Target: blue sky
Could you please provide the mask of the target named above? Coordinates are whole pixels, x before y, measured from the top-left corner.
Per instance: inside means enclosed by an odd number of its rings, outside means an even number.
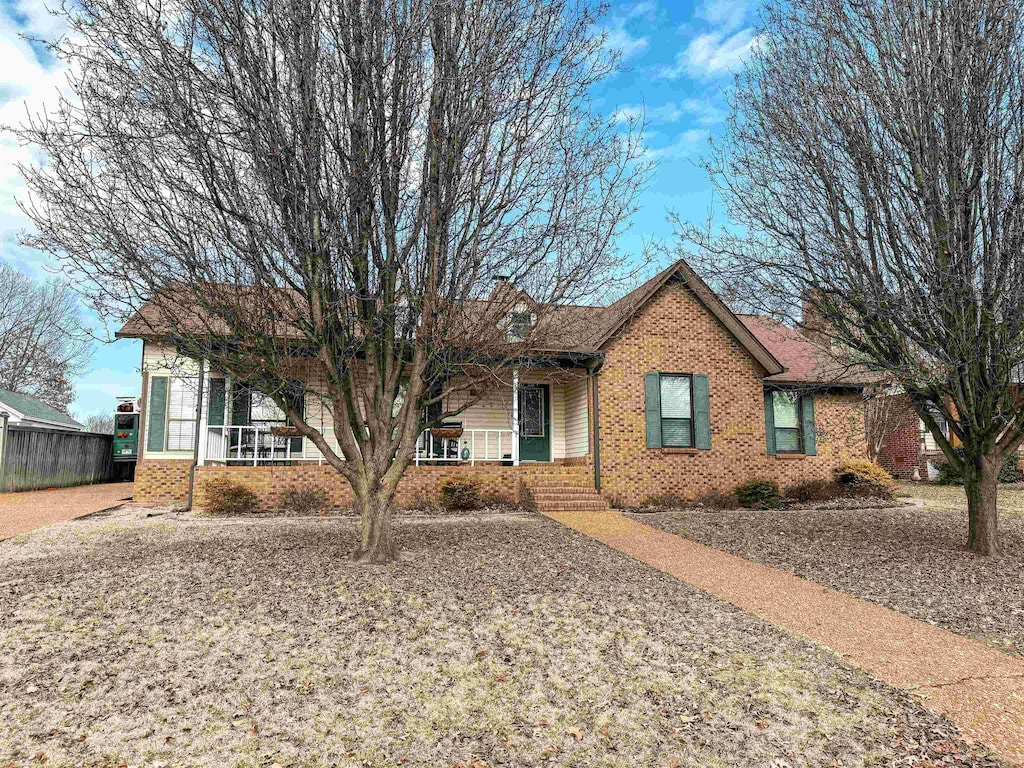
[[[640,202],[631,231],[619,242],[626,251],[639,251],[645,239],[666,239],[671,232],[665,217],[670,210],[696,221],[704,221],[712,204],[711,189],[703,172],[696,165],[710,138],[721,130],[725,113],[723,89],[753,43],[756,3],[742,0],[705,0],[678,2],[673,0],[616,2],[604,22],[610,44],[621,50],[627,70],[607,81],[596,95],[598,107],[610,115],[626,116],[643,110],[649,126],[644,140],[659,166]],[[0,0],[0,126],[22,122],[28,108],[34,110],[53,99],[64,77],[36,46],[21,39],[20,34],[50,38],[60,34],[60,24],[45,11],[49,0]],[[137,341],[96,342],[91,371],[76,382],[76,398],[70,410],[78,417],[114,411],[116,396],[138,394],[141,345]],[[30,225],[17,208],[16,199],[25,194],[15,164],[33,160],[30,151],[17,145],[9,135],[0,135],[0,258],[41,276],[56,269],[42,254],[19,247],[18,236]],[[97,320],[96,335],[107,337],[109,332]]]

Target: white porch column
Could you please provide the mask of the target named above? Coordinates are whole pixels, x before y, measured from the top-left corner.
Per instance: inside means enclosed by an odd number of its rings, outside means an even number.
[[[202,396],[199,405],[200,410],[199,419],[199,432],[197,466],[204,466],[208,450],[209,424],[208,420],[210,391],[210,368],[208,359],[203,359],[201,368],[202,384],[201,388]]]
[[[519,403],[519,368],[513,368],[512,391],[512,452],[513,466],[520,466],[520,442],[519,438],[520,430]]]

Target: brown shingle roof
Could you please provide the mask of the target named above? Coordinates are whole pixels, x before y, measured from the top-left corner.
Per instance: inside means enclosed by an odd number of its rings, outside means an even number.
[[[720,321],[769,374],[781,374],[785,366],[772,352],[719,298],[700,278],[684,260],[679,260],[666,269],[608,306],[559,305],[546,307],[539,317],[537,326],[531,334],[531,349],[537,352],[594,354],[600,352],[664,284],[673,279],[679,279],[689,288],[708,311]],[[159,338],[173,335],[171,313],[181,323],[192,327],[178,330],[185,332],[209,329],[227,328],[218,318],[209,318],[197,306],[193,313],[179,311],[189,303],[184,298],[169,302],[165,296],[163,303],[174,311],[166,314],[156,302],[147,302],[115,333],[118,338]],[[470,315],[487,314],[490,301],[474,301],[467,305]],[[210,291],[239,291],[231,286],[211,286]],[[296,333],[293,327],[290,334],[279,331],[273,335],[288,336]],[[501,301],[502,307],[510,302]]]
[[[802,332],[784,325],[768,317],[758,315],[740,314],[739,319],[786,368],[784,372],[766,377],[767,382],[862,387],[875,378],[860,366],[844,364],[825,349],[809,340]]]

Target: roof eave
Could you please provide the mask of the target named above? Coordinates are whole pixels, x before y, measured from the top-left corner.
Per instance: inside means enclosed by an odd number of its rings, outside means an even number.
[[[685,261],[680,259],[660,274],[658,278],[652,281],[647,291],[628,314],[598,341],[598,348],[602,347],[620,331],[667,281],[676,274],[680,275],[704,306],[722,323],[765,370],[769,376],[784,373],[786,368],[757,338]]]

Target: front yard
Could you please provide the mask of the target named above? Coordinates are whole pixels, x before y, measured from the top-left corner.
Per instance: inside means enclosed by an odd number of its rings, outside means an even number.
[[[741,511],[712,512],[688,510],[634,515],[637,519],[717,549],[785,570],[834,589],[876,602],[913,617],[986,642],[1011,653],[1024,653],[1024,520],[1020,515],[1004,514],[1000,522],[1003,556],[995,558],[980,558],[964,550],[967,521],[964,502],[957,503],[957,493],[963,499],[963,488],[932,486],[910,486],[904,492],[927,500],[925,506],[878,509]],[[1022,491],[1000,491],[1001,506],[1024,506]]]
[[[997,765],[959,741],[953,726],[922,709],[913,699],[846,667],[836,657],[542,518],[534,516],[404,520],[399,534],[412,559],[389,567],[354,566],[347,559],[356,528],[345,519],[200,520],[123,510],[55,527],[0,544],[0,765],[303,766],[714,766]]]
[[[951,485],[940,485],[932,483],[905,483],[900,485],[900,494],[924,501],[929,509],[950,510],[966,513],[966,497],[963,486]],[[998,493],[998,506],[1002,515],[1012,517],[1024,517],[1024,491],[1019,484],[1009,486],[1000,486]]]

